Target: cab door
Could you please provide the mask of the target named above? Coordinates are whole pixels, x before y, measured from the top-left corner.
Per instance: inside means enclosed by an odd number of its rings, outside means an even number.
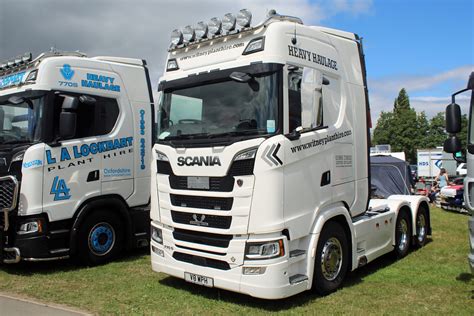
[[[51,220],[58,220],[71,218],[75,211],[86,200],[101,195],[101,173],[104,154],[113,151],[113,144],[104,140],[104,135],[111,133],[119,114],[117,109],[107,109],[107,117],[103,116],[104,106],[110,104],[109,98],[92,95],[78,94],[65,92],[55,94],[54,101],[54,111],[52,127],[54,131],[54,137],[59,140],[45,146],[45,156],[43,200],[44,209],[49,215]],[[74,135],[70,135],[70,139],[60,140],[61,111],[76,114],[76,126]],[[72,108],[68,109],[63,108],[64,98],[75,98],[76,105]],[[70,120],[69,124],[73,124],[74,120]]]

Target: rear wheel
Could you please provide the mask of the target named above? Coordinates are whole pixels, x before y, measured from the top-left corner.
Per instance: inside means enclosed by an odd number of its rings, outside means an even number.
[[[426,244],[428,231],[428,213],[425,207],[421,205],[417,213],[416,220],[416,233],[415,244],[418,248],[422,247]]]
[[[347,238],[344,228],[338,222],[329,222],[324,228],[319,238],[316,254],[313,281],[313,287],[320,295],[326,295],[336,290],[341,286],[347,271],[348,266],[349,252]]]
[[[85,265],[97,265],[105,263],[111,260],[122,250],[123,244],[123,232],[122,225],[119,219],[110,212],[102,211],[93,211],[85,220],[83,224],[81,225],[79,235],[79,258]]]
[[[411,222],[409,214],[405,211],[400,211],[397,218],[396,225],[396,229],[395,236],[396,240],[395,247],[395,253],[397,258],[401,258],[405,257],[408,253],[410,245],[411,235]]]

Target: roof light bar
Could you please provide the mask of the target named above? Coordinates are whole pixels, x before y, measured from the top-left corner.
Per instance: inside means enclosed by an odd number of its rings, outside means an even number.
[[[170,49],[180,48],[182,44],[186,45],[206,39],[211,39],[216,36],[233,34],[237,33],[241,30],[245,30],[251,26],[252,14],[248,9],[241,9],[237,15],[230,13],[225,14],[223,18],[214,17],[207,23],[202,21],[197,23],[196,28],[189,25],[181,30],[176,29],[172,31],[171,38],[171,45]]]

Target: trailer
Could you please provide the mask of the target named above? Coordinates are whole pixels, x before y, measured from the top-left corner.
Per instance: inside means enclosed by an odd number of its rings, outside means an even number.
[[[251,27],[251,12],[242,9],[237,16],[231,14],[173,32],[169,53],[159,85],[162,96],[160,103],[158,131],[152,155],[151,208],[151,261],[153,270],[208,287],[215,287],[267,299],[279,299],[312,289],[323,295],[333,292],[341,286],[346,274],[389,252],[405,257],[411,248],[423,246],[431,232],[428,198],[420,196],[393,195],[385,199],[370,199],[370,117],[364,57],[361,40],[356,34],[318,26],[306,26],[299,18],[281,15],[271,10],[265,22]]]

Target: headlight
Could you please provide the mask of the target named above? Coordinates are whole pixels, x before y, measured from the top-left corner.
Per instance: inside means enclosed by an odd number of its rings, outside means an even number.
[[[25,152],[20,152],[22,153],[18,153],[12,158],[12,162],[22,161],[24,158],[24,156]]]
[[[39,233],[43,232],[43,227],[41,219],[37,219],[31,221],[25,222],[21,224],[17,232],[18,235],[21,235],[33,233]]]
[[[246,9],[241,9],[243,10],[240,10],[237,16],[237,24],[243,28],[248,27],[250,26],[252,18],[252,16],[251,12]]]
[[[247,259],[256,260],[268,259],[285,256],[284,248],[284,244],[282,239],[274,241],[261,242],[253,243],[255,242],[247,243],[246,248],[246,255],[245,255]]]
[[[151,239],[159,244],[161,244],[162,246],[163,242],[162,230],[163,229],[152,226],[151,226]]]
[[[234,15],[230,13],[227,13],[222,20],[222,28],[228,33],[235,29],[236,23],[236,19]]]
[[[163,153],[159,151],[155,150],[156,156],[158,161],[169,161],[168,157]]]
[[[245,160],[250,159],[254,159],[256,155],[257,149],[258,148],[252,148],[254,149],[247,150],[239,153],[234,157],[233,161]]]
[[[256,38],[249,42],[249,43],[243,53],[243,55],[245,55],[257,52],[262,51],[264,50],[265,42],[265,37],[259,37],[261,38]]]
[[[221,31],[222,25],[222,23],[220,19],[216,17],[213,17],[208,24],[208,30],[211,35],[219,35]]]

